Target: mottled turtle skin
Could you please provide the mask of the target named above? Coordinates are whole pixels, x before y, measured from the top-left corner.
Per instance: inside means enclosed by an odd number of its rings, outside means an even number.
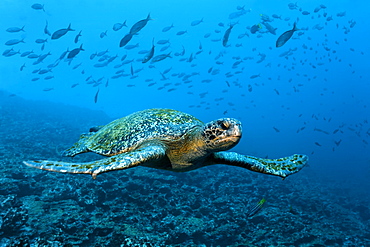
[[[223,164],[242,167],[257,172],[278,176],[284,178],[301,170],[308,163],[308,156],[297,154],[278,159],[267,159],[244,155],[233,152],[224,152],[238,144],[242,135],[242,129],[240,121],[232,118],[223,118],[212,121],[206,124],[191,115],[171,109],[146,109],[116,120],[104,126],[91,129],[90,133],[81,135],[80,140],[64,152],[64,156],[73,156],[86,152],[94,152],[108,157],[100,160],[84,163],[71,163],[60,161],[43,160],[39,161],[24,161],[26,165],[40,169],[58,172],[91,174],[94,179],[100,173],[142,166],[181,172],[187,171],[214,164]]]

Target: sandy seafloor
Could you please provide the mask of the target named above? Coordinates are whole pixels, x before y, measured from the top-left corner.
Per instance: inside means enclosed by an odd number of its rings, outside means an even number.
[[[77,140],[79,135],[94,125],[108,123],[111,119],[101,112],[50,103],[24,100],[16,96],[11,97],[2,92],[0,108],[0,206],[0,246],[370,246],[370,213],[368,188],[364,188],[358,180],[338,178],[330,174],[317,173],[312,164],[300,173],[285,180],[252,172],[238,168],[219,165],[180,174],[141,167],[104,174],[93,180],[90,176],[53,173],[30,168],[22,164],[22,160],[47,158],[56,160],[72,158],[63,158],[58,154]],[[247,209],[262,198],[267,198],[264,207],[253,217],[246,217]],[[98,159],[96,154],[83,154],[72,159],[79,161]],[[370,175],[368,171],[363,174],[364,179]]]

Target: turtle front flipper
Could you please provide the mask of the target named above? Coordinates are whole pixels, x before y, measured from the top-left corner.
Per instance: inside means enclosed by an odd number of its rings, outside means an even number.
[[[165,156],[165,148],[161,145],[151,145],[149,146],[143,147],[130,152],[123,153],[107,158],[95,161],[83,163],[71,163],[59,161],[50,161],[46,160],[36,161],[24,161],[23,163],[28,166],[43,170],[65,173],[91,174],[94,179],[95,179],[97,175],[106,172],[125,169],[141,165],[147,162],[158,160]]]
[[[213,156],[213,162],[216,164],[223,164],[241,167],[253,171],[261,173],[279,176],[283,178],[298,172],[307,164],[308,160],[308,156],[300,154],[295,154],[287,157],[276,159],[269,159],[259,158],[251,156],[239,154],[234,152],[216,152]]]

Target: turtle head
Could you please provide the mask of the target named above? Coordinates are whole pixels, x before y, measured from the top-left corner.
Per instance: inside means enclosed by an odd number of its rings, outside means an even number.
[[[208,149],[214,151],[212,152],[218,151],[222,151],[230,149],[236,145],[239,142],[242,135],[242,131],[241,122],[235,119],[231,118],[222,118],[210,122],[205,125],[203,130],[202,135],[205,140],[206,145]]]

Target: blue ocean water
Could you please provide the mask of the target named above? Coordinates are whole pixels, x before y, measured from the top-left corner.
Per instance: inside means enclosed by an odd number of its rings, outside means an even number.
[[[370,246],[370,196],[369,192],[370,158],[368,154],[370,138],[369,112],[368,35],[367,5],[365,1],[155,1],[50,1],[40,2],[3,0],[0,4],[0,24],[2,55],[0,59],[1,161],[2,173],[0,207],[0,246],[38,245],[134,246],[144,242],[157,246]],[[233,151],[260,157],[278,158],[297,153],[309,154],[310,164],[297,174],[283,180],[234,167],[216,166],[181,174],[142,168],[103,174],[96,181],[85,175],[56,174],[32,169],[23,165],[21,161],[32,159],[62,159],[58,153],[70,146],[92,126],[101,125],[139,110],[158,107],[176,109],[193,115],[205,122],[224,117],[238,118],[243,124],[243,138]],[[267,202],[254,217],[246,217],[247,210],[264,197]],[[281,47],[276,47],[277,40],[285,32],[293,29],[294,22],[298,29]],[[136,23],[142,29],[137,32],[131,31],[132,38],[124,47],[119,43]],[[99,159],[97,155],[83,154],[76,161]],[[152,60],[142,63],[154,45],[154,54]],[[163,55],[164,60],[153,62],[154,56]]]

